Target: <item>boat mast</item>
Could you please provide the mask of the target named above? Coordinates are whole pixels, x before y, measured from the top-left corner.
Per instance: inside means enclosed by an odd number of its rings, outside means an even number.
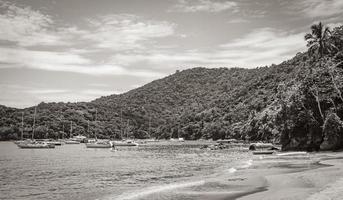
[[[126,137],[128,140],[128,136],[129,122],[129,118],[127,121],[126,133]]]
[[[73,129],[72,124],[73,122],[71,120],[70,125],[70,138],[72,138],[72,131]]]
[[[151,115],[149,118],[149,129],[148,130],[149,138],[151,138]]]
[[[64,132],[65,134],[64,129],[64,124],[62,124],[62,139],[64,139]]]
[[[87,120],[87,129],[88,137],[90,137],[90,131],[89,120]]]
[[[120,128],[121,130],[120,131],[121,139],[123,139],[123,119],[122,114],[123,116],[122,110],[121,108],[120,122]]]
[[[24,112],[22,112],[22,121],[21,126],[22,124],[21,135],[21,140],[23,140],[23,136],[24,124]]]
[[[96,108],[95,119],[95,124],[97,121],[97,110]],[[94,132],[95,138],[95,140],[97,140],[96,129],[96,127]]]
[[[32,131],[32,141],[34,138],[34,133],[35,127],[35,123],[36,109],[38,107],[35,107],[34,114],[33,126]]]

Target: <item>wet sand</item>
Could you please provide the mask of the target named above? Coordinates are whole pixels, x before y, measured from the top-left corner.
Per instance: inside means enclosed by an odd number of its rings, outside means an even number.
[[[254,163],[250,168],[243,170],[239,170],[227,181],[232,184],[232,188],[239,188],[240,192],[229,194],[226,197],[218,195],[217,198],[206,198],[209,199],[220,199],[231,200],[235,199],[242,200],[257,200],[261,199],[266,200],[302,200],[306,199],[311,200],[334,200],[342,199],[343,193],[343,153],[323,153],[309,154],[301,156],[263,156],[254,158]]]

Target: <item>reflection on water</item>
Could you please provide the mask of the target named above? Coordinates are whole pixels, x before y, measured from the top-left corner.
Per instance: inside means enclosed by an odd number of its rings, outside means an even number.
[[[206,192],[206,188],[216,187],[218,192],[228,193],[227,185],[212,184],[209,178],[219,173],[232,173],[232,166],[237,166],[240,162],[248,160],[251,155],[240,148],[216,151],[199,150],[199,143],[189,142],[172,144],[168,143],[143,145],[138,147],[123,147],[116,151],[111,151],[107,149],[87,149],[83,144],[77,145],[65,145],[51,149],[19,149],[12,142],[0,142],[0,199],[109,199],[127,199],[142,198],[161,191],[169,193],[166,197],[170,199],[186,196],[197,196],[198,191]],[[157,194],[156,199],[160,199]]]

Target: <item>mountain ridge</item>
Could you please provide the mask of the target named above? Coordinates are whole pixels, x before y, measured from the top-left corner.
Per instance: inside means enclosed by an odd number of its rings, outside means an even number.
[[[90,102],[68,103],[40,103],[38,107],[36,136],[55,138],[69,134],[66,128],[72,120],[74,124],[74,134],[85,134],[91,136],[96,133],[100,138],[121,138],[125,135],[137,138],[147,138],[151,137],[160,138],[183,137],[187,139],[213,139],[234,138],[252,141],[266,141],[282,143],[284,149],[310,150],[317,149],[334,134],[343,135],[340,128],[334,131],[330,128],[332,124],[340,124],[343,117],[343,103],[339,95],[343,88],[343,69],[337,65],[342,59],[342,47],[333,54],[326,53],[325,57],[319,58],[312,56],[309,52],[299,53],[292,58],[277,65],[250,69],[236,68],[195,68],[183,70],[122,94],[100,97]],[[20,128],[21,112],[25,111],[27,118],[24,130],[26,137],[30,134],[32,121],[33,107],[22,109],[13,109],[5,107],[0,107],[1,118],[0,123],[0,139],[17,139]],[[342,31],[343,27],[339,27],[338,33],[342,35]],[[86,131],[90,123],[90,132]],[[336,140],[341,141],[340,137]]]

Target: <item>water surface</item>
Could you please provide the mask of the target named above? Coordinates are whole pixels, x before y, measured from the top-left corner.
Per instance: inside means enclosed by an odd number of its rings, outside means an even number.
[[[167,142],[143,145],[136,147],[122,147],[117,151],[112,151],[108,149],[87,149],[84,144],[76,145],[63,145],[54,149],[20,149],[11,142],[0,142],[0,199],[83,199],[87,200],[98,199],[188,199],[200,192],[230,192],[229,186],[210,181],[215,177],[222,177],[226,178],[236,170],[232,167],[247,165],[251,155],[242,148],[237,148],[215,151],[201,150],[199,142],[171,143]]]

